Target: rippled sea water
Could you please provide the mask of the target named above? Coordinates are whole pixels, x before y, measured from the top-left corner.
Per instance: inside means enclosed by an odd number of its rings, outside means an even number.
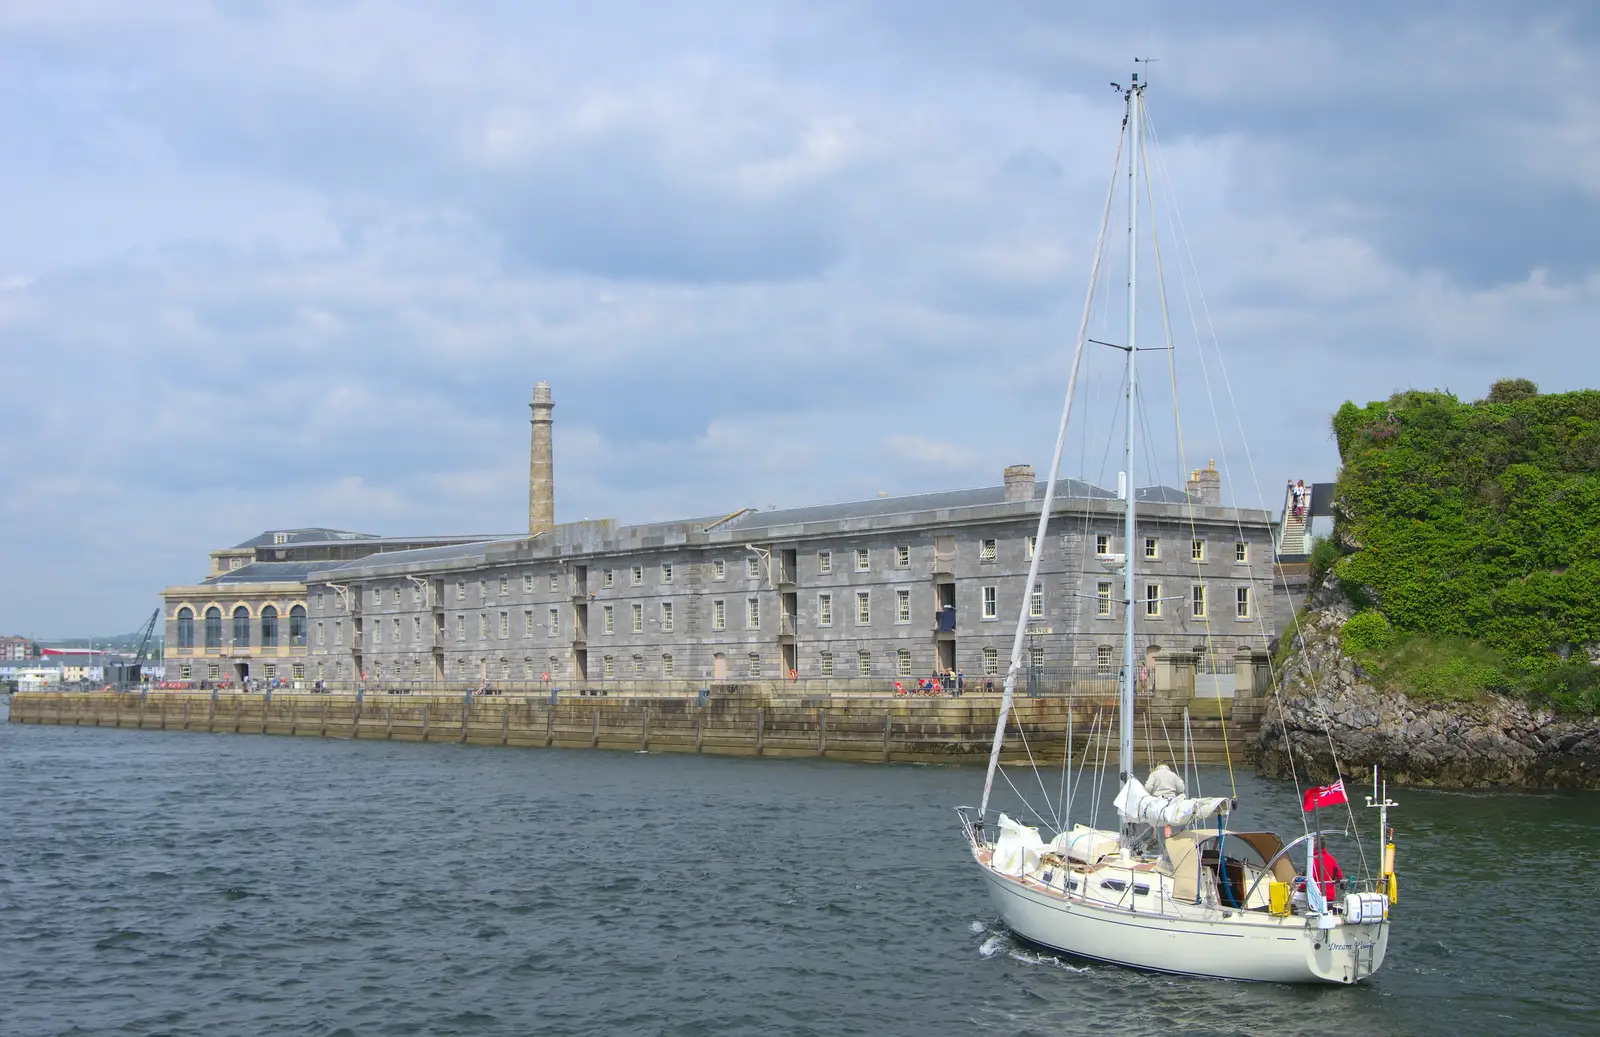
[[[1596,947],[1600,949],[1600,795],[1399,791],[1401,902],[1387,964],[1375,980],[1355,988],[1300,988],[1178,979],[1077,962],[1020,945],[999,929],[949,808],[977,800],[982,775],[972,769],[129,731],[0,724],[0,1034],[945,1034],[1432,1034],[1600,1032]],[[1241,775],[1242,822],[1298,826],[1289,787]],[[1227,784],[1221,771],[1206,773],[1207,792]]]

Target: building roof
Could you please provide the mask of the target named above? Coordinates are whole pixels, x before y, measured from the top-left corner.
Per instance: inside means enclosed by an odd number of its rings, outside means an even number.
[[[311,527],[292,530],[273,530],[265,531],[250,539],[234,546],[235,550],[276,545],[276,536],[286,536],[285,544],[301,545],[307,543],[335,542],[339,543],[383,539],[375,535],[320,527]]]
[[[719,530],[750,529],[773,526],[867,518],[1005,503],[1005,486],[975,488],[875,498],[860,501],[761,511],[751,510],[718,525]],[[1076,479],[1062,479],[1056,483],[1056,498],[1114,499],[1116,495],[1110,491]],[[1036,484],[1034,499],[1042,500],[1044,483]],[[1146,490],[1141,490],[1138,500],[1155,499],[1145,497]],[[1181,491],[1168,491],[1178,494],[1179,501],[1187,498]],[[1165,486],[1150,489],[1168,490]]]
[[[318,561],[254,562],[204,580],[201,585],[220,585],[244,583],[283,582],[303,582],[309,573],[330,567],[330,562]]]

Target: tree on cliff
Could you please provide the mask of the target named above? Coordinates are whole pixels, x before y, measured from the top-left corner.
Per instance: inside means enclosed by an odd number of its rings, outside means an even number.
[[[1598,688],[1588,653],[1600,644],[1600,391],[1542,394],[1525,378],[1496,382],[1485,399],[1466,404],[1447,392],[1408,391],[1362,407],[1347,401],[1332,420],[1343,467],[1337,485],[1336,541],[1348,553],[1333,569],[1358,602],[1376,607],[1396,633],[1395,653],[1420,638],[1460,642],[1499,653],[1508,682],[1528,690],[1575,684]]]

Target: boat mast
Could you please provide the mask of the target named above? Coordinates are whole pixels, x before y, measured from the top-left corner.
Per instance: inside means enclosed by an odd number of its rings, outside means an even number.
[[[1125,553],[1124,576],[1125,624],[1121,691],[1119,707],[1119,765],[1121,781],[1125,784],[1133,775],[1133,756],[1135,683],[1136,549],[1136,496],[1134,472],[1134,442],[1136,426],[1136,299],[1138,212],[1138,172],[1140,164],[1140,105],[1143,89],[1136,71],[1127,92],[1129,157],[1128,174],[1128,241],[1126,421],[1125,458]],[[1121,829],[1125,840],[1131,826],[1129,817],[1124,813],[1121,818]]]

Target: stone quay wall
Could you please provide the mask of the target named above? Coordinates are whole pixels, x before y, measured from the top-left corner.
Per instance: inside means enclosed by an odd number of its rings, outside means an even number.
[[[209,693],[27,692],[12,696],[9,719],[13,723],[212,733],[262,734],[510,746],[639,750],[750,756],[825,757],[864,762],[926,762],[980,764],[986,761],[999,708],[999,696],[965,696],[959,699],[855,698],[823,703],[767,698],[558,698],[421,696]],[[1237,722],[1227,719],[1227,702],[1142,702],[1136,742],[1136,761],[1182,755],[1186,711],[1196,764],[1247,763],[1259,722],[1257,710],[1242,708]],[[1115,759],[1115,701],[1106,698],[1018,698],[1004,759],[1061,764],[1070,718],[1074,761],[1087,752]]]

